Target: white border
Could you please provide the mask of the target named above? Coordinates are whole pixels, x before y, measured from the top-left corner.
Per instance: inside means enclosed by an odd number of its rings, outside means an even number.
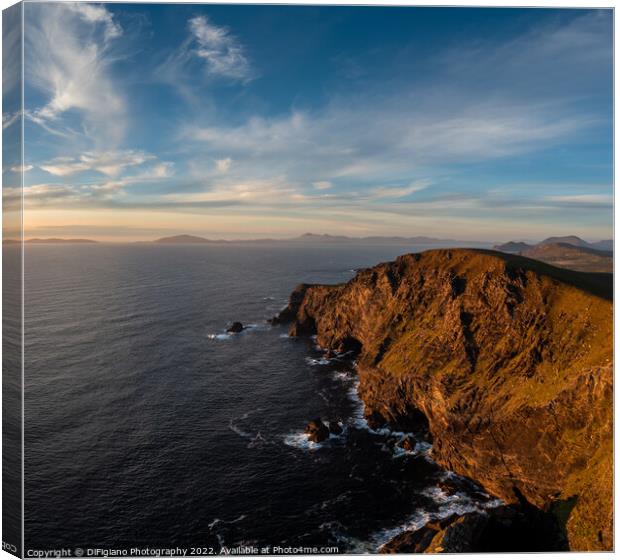
[[[400,0],[365,2],[350,0],[340,0],[336,2],[325,0],[315,0],[311,2],[304,2],[296,0],[271,0],[267,2],[230,0],[226,2],[209,2],[172,0],[164,2],[109,0],[105,3],[130,3],[137,4],[146,3],[195,4],[235,4],[258,5],[262,4],[281,5],[338,5],[363,6],[474,7],[511,8],[516,7],[539,8],[562,8],[583,9],[609,8],[614,9],[614,165],[613,176],[615,192],[615,163],[617,159],[617,149],[615,119],[615,106],[618,89],[616,66],[617,56],[617,45],[615,41],[615,32],[618,22],[617,1],[607,2],[595,2],[568,0],[546,0],[535,4],[526,0],[513,0],[506,2],[479,0],[475,3],[465,0],[453,0],[445,4]],[[22,241],[22,300],[21,304],[22,320],[22,354],[21,358],[22,384],[22,550],[24,550],[24,416],[25,409],[24,394],[24,309],[25,302],[24,285],[24,250],[23,235],[24,205],[24,173],[21,179],[22,199],[21,217]],[[24,123],[24,16],[24,9],[22,9],[22,41],[21,50],[22,64],[21,103],[22,107],[21,126],[22,149],[21,153],[22,169],[25,160]],[[616,545],[619,525],[620,501],[618,494],[614,492],[614,545]],[[618,327],[618,315],[614,305],[614,363],[617,363],[620,334]],[[518,554],[492,554],[493,558],[508,560],[525,559],[535,553]],[[617,262],[614,258],[614,293],[618,292],[619,283]],[[581,558],[594,553],[543,553],[563,556],[569,554],[574,558]],[[614,445],[614,486],[618,463],[618,450]],[[17,3],[9,0],[0,0],[0,6],[3,10]],[[614,204],[614,242],[616,229],[620,220]],[[0,560],[7,560],[15,557],[5,552],[0,552]],[[464,554],[467,558],[489,557],[489,554]],[[321,557],[334,558],[354,558],[354,555],[326,556]],[[618,393],[618,388],[614,377],[614,404]],[[616,553],[597,553],[605,557],[613,557]],[[614,433],[615,435],[616,418],[614,405]],[[0,56],[3,49],[0,44]],[[0,505],[1,503],[1,486],[0,488]],[[317,558],[304,556],[300,558]]]

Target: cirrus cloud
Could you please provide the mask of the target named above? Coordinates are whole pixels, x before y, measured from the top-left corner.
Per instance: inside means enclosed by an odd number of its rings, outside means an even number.
[[[207,16],[197,16],[189,20],[189,27],[196,44],[194,51],[197,56],[205,61],[207,74],[214,75],[246,82],[253,78],[253,72],[246,56],[244,47],[231,33],[226,27],[218,26],[212,23]]]
[[[110,50],[113,42],[122,35],[122,29],[108,10],[99,4],[61,3],[29,4],[25,21],[26,58],[25,63],[25,78],[27,85],[47,100],[42,106],[26,108],[26,115],[34,122],[46,129],[60,134],[83,134],[96,144],[110,146],[118,144],[125,134],[126,112],[126,102],[113,82],[109,69],[111,63]],[[72,129],[62,118],[74,111],[78,113],[82,120],[79,133]]]

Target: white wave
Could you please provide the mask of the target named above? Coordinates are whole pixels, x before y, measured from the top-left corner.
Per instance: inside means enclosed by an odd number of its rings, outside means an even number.
[[[353,376],[351,372],[345,371],[337,371],[333,373],[333,379],[337,381],[349,381],[353,379]]]
[[[215,518],[212,522],[208,524],[208,529],[213,529],[216,525],[221,524],[229,525],[234,524],[246,518],[248,516],[245,514],[243,514],[232,520],[224,520],[219,518]]]
[[[361,382],[357,378],[347,392],[349,399],[355,406],[350,423],[358,429],[367,431],[372,434],[388,437],[397,437],[401,439],[415,435],[411,432],[406,432],[392,429],[388,427],[384,427],[377,429],[371,428],[364,414],[365,408],[364,402],[360,399],[358,389]],[[405,454],[416,454],[428,456],[432,447],[429,443],[420,441],[416,443],[415,449],[410,452],[398,447],[394,452],[396,456],[401,456]]]
[[[248,443],[247,448],[251,449],[252,448],[260,448],[264,446],[265,444],[269,443],[262,435],[260,431],[252,438],[252,440]]]
[[[254,438],[255,436],[253,433],[245,431],[237,426],[234,422],[247,420],[249,417],[251,415],[262,410],[261,408],[257,408],[249,411],[237,418],[231,418],[229,422],[229,428],[235,433],[242,437],[247,438]]]
[[[342,430],[340,434],[335,434],[330,432],[329,440],[336,440],[345,441],[348,431],[348,427],[341,422],[337,422],[341,429]]]
[[[364,414],[365,410],[365,406],[363,401],[360,397],[358,391],[360,383],[359,379],[356,379],[352,386],[348,389],[347,394],[350,400],[355,406],[350,423],[358,429],[367,431],[371,434],[385,436],[394,436],[403,437],[408,434],[401,432],[395,432],[386,427],[377,429],[371,428]]]
[[[314,450],[318,449],[322,447],[322,443],[317,443],[309,440],[307,434],[304,432],[296,432],[289,434],[284,437],[284,443],[289,446],[305,450]]]
[[[207,338],[211,340],[218,340],[222,341],[223,340],[228,340],[233,336],[229,333],[212,333],[207,335]]]
[[[305,360],[309,365],[314,366],[319,366],[329,365],[331,362],[331,360],[327,358],[323,357],[317,359],[309,357],[306,357]]]
[[[229,423],[229,428],[235,433],[242,437],[246,438],[250,438],[254,435],[241,429],[234,424],[232,418]]]
[[[394,527],[382,529],[372,534],[368,540],[368,542],[360,543],[363,548],[360,552],[365,551],[377,552],[379,548],[401,533],[408,531],[414,531],[422,527],[428,522],[433,519],[429,513],[420,509],[414,513],[403,523]]]
[[[432,450],[432,446],[429,442],[423,441],[416,441],[416,443],[413,450],[407,450],[401,447],[397,444],[394,446],[393,453],[394,458],[398,458],[406,456],[425,456],[429,455]],[[396,434],[393,431],[392,434]]]
[[[355,406],[350,422],[357,428],[363,430],[370,430],[370,427],[364,415],[364,404],[360,397],[359,398],[358,389],[360,384],[359,379],[356,379],[351,387],[347,390],[347,395],[349,399]]]
[[[423,490],[421,494],[433,500],[438,508],[434,511],[417,510],[400,525],[378,531],[372,535],[368,542],[375,551],[401,533],[408,531],[416,531],[432,520],[439,520],[447,518],[455,514],[459,516],[474,512],[483,513],[488,509],[502,505],[502,501],[498,499],[490,499],[485,502],[476,501],[460,491],[450,495],[440,488],[434,485]]]
[[[239,333],[224,332],[220,333],[211,333],[207,334],[207,338],[211,340],[216,340],[221,341],[230,340],[233,336],[237,336],[247,331],[252,330],[266,330],[271,328],[271,325],[266,323],[264,324],[250,323],[244,325],[243,330]]]
[[[503,502],[498,499],[489,497],[487,501],[480,501],[474,499],[463,492],[456,492],[451,494],[438,487],[434,486],[423,490],[422,494],[433,499],[439,506],[438,513],[438,518],[442,519],[454,514],[461,515],[471,512],[483,512],[487,509],[500,506]]]
[[[324,522],[318,528],[323,531],[329,532],[333,540],[338,544],[349,554],[360,554],[377,553],[370,544],[350,535],[346,534],[345,530],[341,523],[337,522]]]
[[[225,543],[223,536],[219,532],[214,530],[218,525],[232,525],[241,521],[247,517],[244,513],[238,517],[234,519],[229,521],[218,518],[216,518],[210,523],[208,525],[209,530],[214,533],[219,543],[220,547],[224,547]]]

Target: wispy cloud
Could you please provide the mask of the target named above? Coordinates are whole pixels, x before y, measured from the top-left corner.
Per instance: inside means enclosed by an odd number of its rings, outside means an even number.
[[[38,183],[24,187],[24,197],[28,200],[31,207],[42,206],[55,206],[66,208],[76,205],[81,207],[91,205],[95,206],[105,201],[111,201],[125,197],[127,188],[136,185],[146,185],[167,180],[174,175],[174,165],[170,162],[159,162],[144,166],[140,169],[120,178],[111,178],[101,181],[87,181],[68,184],[46,183]],[[61,164],[59,164],[56,175],[61,176],[76,172],[70,165],[75,164],[79,166],[79,162],[68,162],[68,169],[63,169]],[[107,163],[102,163],[106,175],[114,175],[113,169],[107,167]],[[144,156],[141,163],[153,161],[153,156]],[[134,166],[142,165],[135,161]]]
[[[33,169],[33,165],[15,165],[17,166],[13,166],[9,169],[14,173],[24,173],[29,171]]]
[[[491,86],[494,93],[510,94],[513,99],[531,99],[533,95],[553,98],[561,92],[562,97],[580,95],[597,87],[609,87],[611,83],[613,50],[610,46],[613,22],[604,10],[584,11],[580,16],[570,18],[558,11],[557,17],[545,20],[521,34],[500,42],[493,39],[482,39],[443,50],[438,56],[437,65],[442,69],[445,79],[457,82],[464,88],[471,91],[479,91]]]
[[[376,185],[407,185],[421,176],[452,174],[457,165],[488,164],[531,153],[536,157],[543,151],[586,141],[607,125],[595,105],[575,107],[573,93],[559,94],[554,80],[575,81],[586,71],[600,77],[609,61],[609,19],[587,14],[569,21],[554,20],[503,42],[461,44],[458,49],[441,49],[429,64],[433,65],[432,81],[421,80],[396,81],[391,88],[369,89],[355,95],[335,96],[327,104],[307,110],[297,105],[287,113],[249,117],[242,123],[218,122],[212,117],[203,124],[192,122],[183,127],[180,136],[190,152],[193,145],[199,161],[205,153],[216,157],[226,154],[234,158],[236,178],[284,176],[291,182],[313,186],[329,183],[336,190],[343,185],[360,190]],[[397,190],[382,192],[386,199],[399,194]],[[582,47],[588,54],[578,52]]]
[[[110,40],[121,36],[123,32],[121,27],[114,19],[111,13],[104,6],[80,2],[81,3],[66,3],[66,8],[74,12],[84,21],[93,25],[102,24],[104,28],[104,40]]]
[[[185,203],[189,205],[199,202],[226,201],[235,201],[250,204],[270,204],[287,201],[298,192],[297,187],[289,182],[283,177],[275,177],[269,180],[251,179],[240,181],[236,181],[232,179],[216,182],[207,186],[202,192],[192,193],[170,193],[161,197],[163,201],[169,201],[177,203]]]
[[[371,198],[378,199],[403,198],[420,191],[424,190],[433,184],[431,180],[417,180],[406,186],[402,187],[378,187],[370,191]]]
[[[18,122],[21,116],[21,112],[17,111],[12,113],[3,113],[2,118],[2,126],[3,130],[8,128],[14,124],[14,123]]]
[[[568,205],[578,207],[602,207],[613,208],[613,196],[610,194],[579,194],[575,195],[567,195],[549,196],[545,198],[552,203],[563,205]]]
[[[109,70],[111,45],[122,33],[122,29],[108,10],[103,5],[64,3],[32,4],[28,6],[25,32],[26,42],[26,79],[29,86],[42,93],[47,100],[42,106],[27,108],[27,113],[33,122],[51,129],[67,132],[68,124],[61,122],[61,118],[73,111],[77,111],[83,119],[80,132],[98,144],[110,146],[120,143],[125,131],[126,119],[126,103],[112,79]]]
[[[314,183],[329,182],[345,177],[376,181],[391,175],[403,177],[414,175],[419,166],[439,166],[490,160],[533,151],[568,141],[595,124],[595,119],[587,115],[575,115],[534,105],[523,106],[495,101],[472,103],[447,111],[443,108],[419,108],[403,94],[385,98],[379,107],[375,99],[345,106],[334,103],[323,111],[309,112],[295,111],[284,117],[266,118],[254,117],[237,126],[186,126],[181,138],[203,144],[209,152],[230,153],[238,163],[238,169],[263,176],[267,172],[286,175],[292,180]],[[321,169],[322,178],[316,178],[316,169]]]
[[[206,69],[208,74],[246,82],[255,77],[245,52],[245,48],[238,39],[234,37],[226,27],[218,26],[211,22],[207,16],[198,16],[189,20],[189,27],[196,44],[194,51],[197,56],[205,61]]]
[[[155,156],[146,153],[142,151],[130,150],[125,151],[103,152],[87,152],[76,158],[70,157],[59,157],[40,165],[39,167],[50,174],[63,177],[69,176],[86,171],[93,170],[109,176],[116,176],[127,168],[137,166],[155,158]]]

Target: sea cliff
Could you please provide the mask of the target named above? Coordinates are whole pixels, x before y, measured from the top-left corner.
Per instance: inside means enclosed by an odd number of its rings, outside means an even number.
[[[555,516],[571,550],[611,550],[613,546],[612,519],[613,500],[612,491],[612,326],[611,275],[582,273],[559,269],[531,259],[491,251],[458,249],[410,254],[359,272],[352,280],[339,286],[301,285],[292,293],[289,305],[279,316],[280,321],[292,321],[290,335],[317,335],[318,344],[333,351],[355,351],[358,355],[359,391],[369,423],[408,427],[427,423],[433,442],[432,457],[438,464],[481,483],[488,491],[508,503],[521,504]]]

